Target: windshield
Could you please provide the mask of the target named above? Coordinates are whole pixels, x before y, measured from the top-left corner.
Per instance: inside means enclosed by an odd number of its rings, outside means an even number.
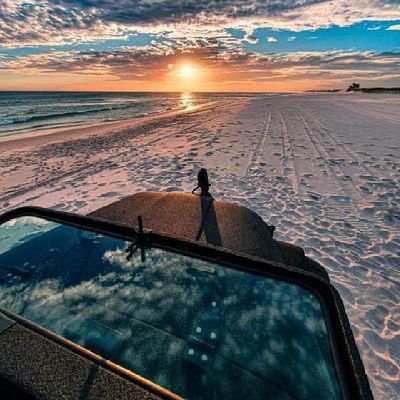
[[[340,391],[332,358],[326,325],[319,301],[313,293],[297,285],[230,268],[157,248],[146,248],[144,262],[139,251],[128,261],[126,250],[129,243],[119,239],[33,217],[19,217],[0,225],[0,307],[18,314],[188,399],[340,399]]]

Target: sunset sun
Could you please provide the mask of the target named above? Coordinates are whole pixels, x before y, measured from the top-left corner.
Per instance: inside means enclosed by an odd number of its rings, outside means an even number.
[[[183,78],[189,78],[194,76],[198,70],[194,67],[190,65],[184,64],[179,68],[177,72],[177,76],[179,76]]]

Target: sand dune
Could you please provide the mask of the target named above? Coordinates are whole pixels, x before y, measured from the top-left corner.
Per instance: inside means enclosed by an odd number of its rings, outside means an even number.
[[[194,177],[201,166],[209,168],[215,198],[245,205],[256,211],[268,222],[277,226],[276,237],[304,247],[307,254],[322,263],[327,269],[335,286],[341,293],[376,399],[395,399],[400,391],[400,166],[400,97],[394,95],[350,94],[308,94],[258,98],[236,101],[222,101],[187,114],[172,114],[101,128],[33,140],[28,138],[16,142],[0,143],[2,154],[0,162],[0,208],[2,212],[21,205],[38,205],[63,210],[86,213],[134,192],[146,190],[189,191],[194,187]]]

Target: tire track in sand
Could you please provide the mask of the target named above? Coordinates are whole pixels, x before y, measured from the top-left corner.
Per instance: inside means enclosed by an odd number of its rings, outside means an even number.
[[[365,165],[365,161],[355,152],[351,149],[344,143],[341,140],[336,132],[331,129],[327,127],[317,118],[311,113],[303,108],[302,106],[297,107],[305,114],[306,114],[315,121],[315,122],[320,128],[322,132],[326,134],[339,149],[349,157],[351,162],[356,163],[356,165],[361,167],[364,171],[376,179],[378,174],[380,179],[386,177],[379,171],[373,172],[369,167]]]
[[[287,126],[282,114],[281,111],[277,111],[278,116],[280,125],[281,137],[281,154],[282,152],[281,161],[282,175],[289,178],[293,189],[296,194],[299,192],[298,175],[296,171],[295,158],[294,149],[294,145],[291,140],[289,136]]]
[[[306,134],[312,146],[318,155],[320,160],[321,160],[327,171],[329,171],[331,178],[341,190],[342,194],[351,198],[360,199],[360,192],[354,185],[349,178],[348,179],[341,169],[340,166],[333,162],[331,157],[318,137],[319,131],[315,132],[305,118],[298,108],[296,108],[296,112],[304,126]],[[346,179],[340,179],[339,176],[344,176]]]
[[[310,117],[318,126],[315,131],[320,134],[324,135],[330,139],[329,145],[334,147],[336,151],[338,146],[350,159],[350,163],[355,160],[358,166],[371,176],[374,180],[385,179],[385,177],[379,169],[376,174],[364,165],[364,161],[355,153],[343,143],[340,140],[335,132],[326,127],[315,117],[309,112],[304,110]],[[361,219],[362,210],[360,207],[361,204],[370,204],[370,208],[375,208],[374,204],[369,201],[375,196],[368,193],[368,196],[361,192],[359,188],[355,185],[352,179],[350,182],[354,189],[353,196],[356,197],[356,201],[354,205],[359,214],[359,218]],[[375,230],[377,226],[387,231],[392,232],[394,228],[382,220],[375,220],[374,224],[369,221],[365,222],[370,225],[370,229]],[[363,196],[358,196],[360,192]],[[339,169],[343,172],[339,165]]]
[[[325,214],[330,218],[334,220],[338,218],[338,210],[342,216],[342,219],[351,220],[351,224],[361,231],[372,237],[375,227],[370,221],[365,222],[360,218],[361,214],[361,211],[359,207],[359,203],[361,199],[360,193],[353,183],[347,180],[340,180],[337,175],[344,175],[338,165],[330,163],[330,156],[319,139],[318,136],[318,131],[315,133],[298,108],[296,108],[296,112],[304,127],[304,131],[310,142],[329,174],[330,177],[343,194],[343,196],[339,196],[334,194],[330,198],[335,202],[334,207],[328,207]]]
[[[345,104],[338,104],[339,107],[344,108],[345,108],[346,112],[351,111],[358,114],[363,116],[363,117],[367,116],[371,118],[383,121],[389,122],[389,123],[398,125],[400,121],[399,122],[398,114],[394,114],[376,110],[362,108],[358,107],[353,104],[350,106],[349,104],[343,105]]]
[[[266,106],[266,112],[265,121],[263,129],[258,141],[250,157],[245,169],[244,177],[248,177],[250,170],[252,170],[258,165],[260,165],[260,158],[268,135],[270,130],[271,122],[271,111],[269,106]]]

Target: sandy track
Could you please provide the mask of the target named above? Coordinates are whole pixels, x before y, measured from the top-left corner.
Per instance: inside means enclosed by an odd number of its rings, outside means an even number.
[[[269,133],[271,122],[271,112],[267,105],[266,112],[265,123],[257,141],[255,148],[252,152],[248,162],[246,166],[244,176],[248,176],[250,172],[250,169],[258,168],[260,163],[260,159],[262,155],[262,150],[265,144],[265,142],[270,132]]]

